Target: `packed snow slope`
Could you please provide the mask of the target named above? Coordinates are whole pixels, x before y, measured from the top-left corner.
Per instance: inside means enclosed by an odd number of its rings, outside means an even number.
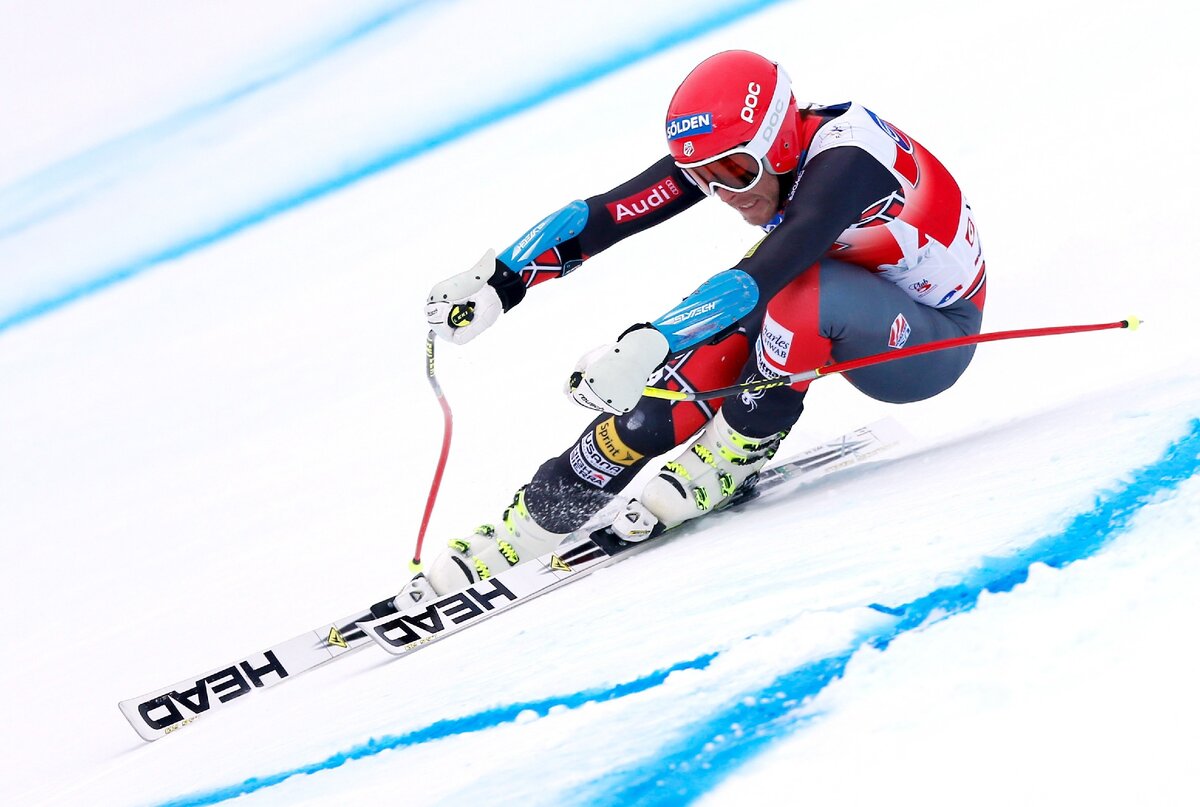
[[[25,805],[278,804],[958,804],[1195,804],[1200,795],[1193,623],[1200,608],[1200,354],[1192,321],[1200,282],[1188,264],[1200,241],[1188,218],[1197,171],[1187,30],[1179,3],[1120,7],[1024,0],[983,9],[930,0],[905,5],[786,2],[604,3],[362,1],[115,3],[1,4],[0,330],[0,603],[11,625],[0,685],[5,767],[0,803]],[[125,724],[116,702],[217,666],[382,597],[402,583],[441,439],[441,415],[424,379],[422,300],[427,289],[568,201],[613,187],[663,154],[661,122],[669,94],[697,60],[729,46],[756,49],[784,63],[802,101],[859,100],[930,147],[962,181],[979,220],[990,271],[987,330],[1144,318],[1144,328],[984,346],[959,384],[933,401],[896,407],[867,400],[840,378],[818,381],[782,454],[886,416],[916,435],[894,457],[709,518],[644,553],[410,657],[393,661],[370,648],[147,746]],[[456,439],[430,532],[432,548],[498,516],[515,489],[591,420],[558,392],[577,355],[658,314],[743,253],[757,233],[712,202],[597,257],[566,279],[540,287],[475,344],[438,351],[438,375],[455,411]]]

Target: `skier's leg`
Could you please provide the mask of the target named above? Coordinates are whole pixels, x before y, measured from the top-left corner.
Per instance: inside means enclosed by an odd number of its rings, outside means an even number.
[[[981,330],[985,290],[945,308],[938,309],[918,303],[893,283],[856,267],[834,261],[823,261],[820,265],[821,282],[820,335],[830,340],[832,360],[843,361],[946,339],[978,334]],[[891,403],[905,403],[927,399],[950,388],[967,368],[974,354],[975,346],[964,346],[885,363],[847,373],[846,378],[858,389],[874,399]],[[796,362],[788,362],[778,367],[787,373],[800,371]],[[782,322],[788,322],[786,308],[781,314]]]
[[[520,488],[498,524],[484,524],[467,537],[449,541],[449,549],[432,562],[427,576],[437,594],[453,591],[552,550],[560,541],[606,505],[652,457],[674,446],[668,402],[648,400],[625,416],[602,415],[590,424],[565,452],[544,462],[528,483]]]
[[[485,525],[467,537],[450,541],[449,549],[431,563],[427,577],[435,593],[446,594],[553,549],[567,535],[581,527],[615,497],[647,463],[690,438],[712,415],[716,408],[708,403],[686,402],[678,403],[647,397],[632,411],[622,416],[600,415],[562,454],[546,461],[519,491],[498,525]],[[743,333],[734,333],[712,344],[704,345],[670,358],[657,385],[664,387],[701,389],[732,384],[748,353],[748,341]],[[415,581],[417,586],[426,585],[424,578]]]
[[[753,352],[740,377],[741,382],[770,379],[884,351],[979,332],[982,316],[982,296],[940,310],[917,303],[896,285],[857,266],[825,259],[802,274],[769,301],[760,323],[745,322],[752,333],[758,327]],[[728,399],[696,443],[647,484],[640,497],[651,517],[668,528],[715,509],[753,481],[801,414],[809,381],[737,396]],[[907,402],[931,397],[952,385],[969,364],[974,348],[960,348],[889,363],[847,374],[852,384],[875,399],[891,402]],[[613,526],[624,535],[620,518]],[[624,520],[636,524],[627,513]]]

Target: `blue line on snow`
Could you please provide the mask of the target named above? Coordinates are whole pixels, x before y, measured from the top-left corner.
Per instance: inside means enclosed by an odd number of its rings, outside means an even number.
[[[353,22],[344,30],[300,47],[294,53],[282,57],[248,81],[216,96],[179,110],[161,119],[36,172],[0,189],[0,199],[40,193],[87,169],[91,165],[113,160],[114,155],[137,150],[140,144],[161,139],[202,120],[244,98],[271,87],[308,69],[426,5],[439,0],[406,0],[367,18]],[[41,220],[72,208],[96,182],[105,182],[104,176],[94,176],[77,184],[73,182],[67,192],[54,194],[54,198],[6,220],[12,210],[0,210],[0,240],[13,235]]]
[[[562,801],[583,804],[681,804],[701,796],[770,743],[801,728],[806,721],[795,709],[841,676],[854,653],[865,645],[884,650],[898,636],[921,626],[974,608],[982,592],[1006,593],[1027,579],[1030,566],[1039,562],[1057,569],[1093,555],[1126,530],[1141,509],[1200,472],[1200,421],[1192,420],[1187,434],[1169,446],[1161,459],[1135,471],[1122,487],[1098,496],[1092,509],[1076,516],[1062,531],[1045,537],[1009,557],[991,559],[960,584],[944,587],[900,607],[871,606],[899,618],[887,629],[863,635],[844,652],[811,662],[778,677],[770,685],[696,725],[670,747],[641,764],[611,771],[582,789],[563,796]],[[498,707],[461,718],[441,721],[405,734],[374,739],[321,761],[227,787],[166,802],[161,807],[202,807],[274,786],[294,776],[331,770],[349,761],[450,736],[489,729],[516,719],[525,710],[543,716],[556,706],[574,708],[589,702],[605,702],[661,685],[672,671],[707,668],[716,656],[715,652],[615,687]]]
[[[886,630],[862,636],[857,644],[839,656],[818,660],[780,676],[767,687],[694,726],[673,745],[640,764],[605,774],[569,800],[590,805],[645,805],[686,803],[708,792],[735,769],[776,740],[802,727],[807,719],[796,714],[796,708],[842,675],[854,652],[866,645],[884,650],[898,636],[921,626],[974,608],[982,592],[1005,593],[1027,580],[1031,564],[1041,563],[1057,569],[1093,555],[1126,530],[1143,507],[1200,472],[1200,419],[1192,421],[1187,434],[1169,446],[1161,459],[1136,471],[1122,487],[1098,496],[1092,510],[1076,515],[1061,532],[1049,535],[1009,557],[990,559],[958,585],[943,587],[900,607],[872,606],[899,619]]]
[[[301,191],[280,197],[256,209],[239,214],[202,232],[183,237],[168,246],[150,251],[121,265],[98,270],[92,279],[33,304],[0,321],[0,333],[142,273],[163,263],[197,251],[263,222],[369,177],[590,84],[671,48],[731,24],[785,0],[741,0],[726,8],[672,30],[651,33],[648,39],[628,49],[601,57],[595,62],[550,78],[545,84],[467,115],[464,119],[447,122],[440,128],[371,158],[341,173],[317,180]]]
[[[556,707],[576,708],[588,703],[609,701],[644,691],[661,684],[675,671],[705,669],[717,654],[709,654],[610,688],[586,690],[569,695],[501,706],[459,718],[443,720],[405,734],[371,739],[367,742],[317,762],[263,777],[251,778],[239,784],[165,802],[160,807],[200,807],[214,804],[277,785],[294,776],[317,773],[339,767],[347,762],[376,755],[383,751],[420,744],[452,736],[490,729],[515,720],[523,713],[532,712],[542,718]]]

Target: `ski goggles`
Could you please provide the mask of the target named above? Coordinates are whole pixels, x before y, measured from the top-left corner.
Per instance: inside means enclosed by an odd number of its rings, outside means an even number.
[[[724,189],[736,193],[750,191],[761,179],[765,169],[761,159],[753,154],[743,145],[727,151],[699,163],[691,164],[677,164],[701,190],[710,196],[715,195],[718,189]]]

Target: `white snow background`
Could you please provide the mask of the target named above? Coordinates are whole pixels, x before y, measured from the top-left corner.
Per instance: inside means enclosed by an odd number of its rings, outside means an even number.
[[[1200,612],[1200,368],[1196,329],[1194,61],[1183,4],[875,2],[387,2],[2,2],[0,19],[0,603],[8,627],[0,675],[0,803],[17,805],[284,804],[1200,804],[1200,727],[1195,620]],[[860,100],[932,149],[961,180],[979,220],[990,271],[986,330],[1144,318],[1144,328],[985,345],[955,388],[929,402],[896,407],[865,399],[840,378],[818,381],[782,454],[889,415],[918,437],[899,456],[712,518],[663,545],[417,654],[394,662],[370,648],[147,746],[126,725],[116,702],[227,662],[380,598],[403,582],[441,439],[441,415],[424,379],[424,292],[568,201],[613,187],[663,154],[661,118],[673,88],[699,59],[730,46],[756,49],[783,62],[802,101]],[[732,211],[712,202],[606,252],[566,279],[545,285],[467,349],[440,348],[437,373],[455,411],[455,439],[427,550],[497,517],[513,491],[591,420],[559,392],[578,354],[667,309],[757,239]],[[909,607],[898,618],[867,606]]]

